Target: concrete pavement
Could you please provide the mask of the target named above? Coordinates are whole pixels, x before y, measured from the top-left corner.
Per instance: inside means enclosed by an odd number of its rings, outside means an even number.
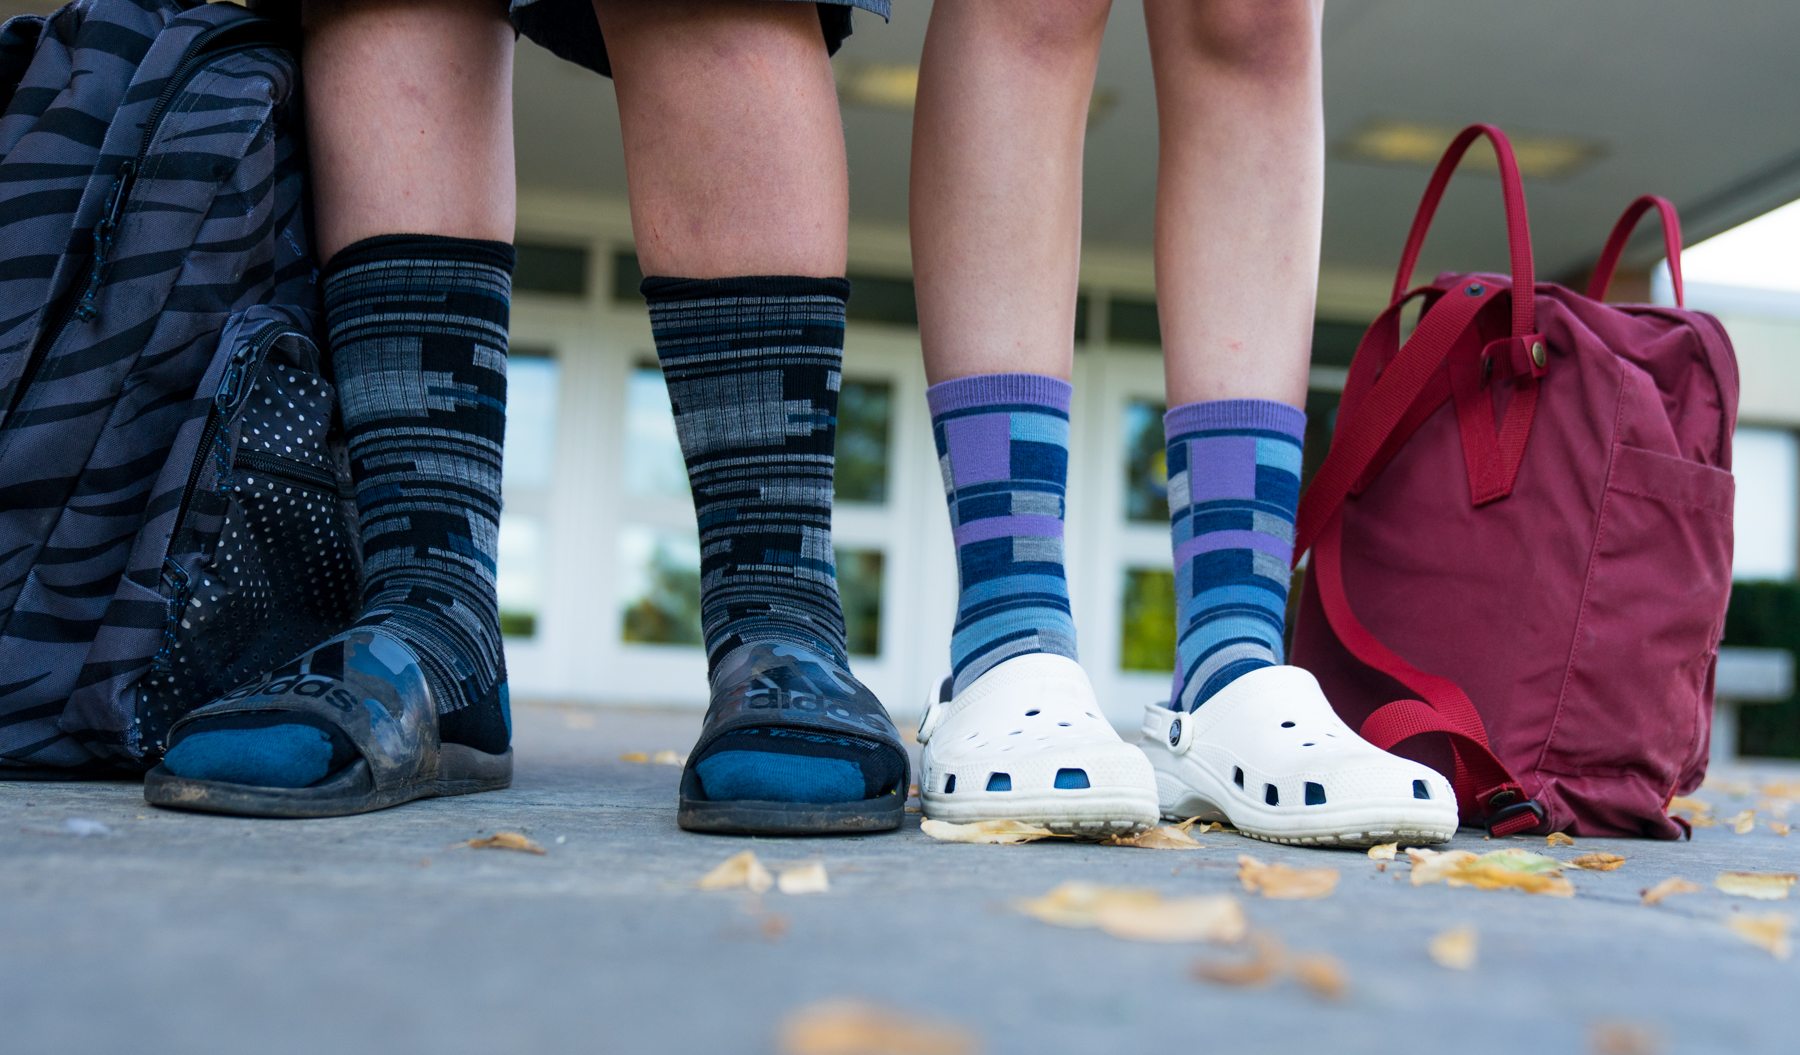
[[[1800,768],[1723,774],[1723,788],[1702,792],[1721,816],[1758,808],[1757,830],[1700,829],[1690,844],[1587,839],[1554,855],[1609,851],[1628,858],[1615,873],[1572,872],[1574,899],[1408,884],[1403,860],[1383,872],[1362,853],[1283,849],[1213,832],[1191,853],[1052,843],[999,847],[940,844],[920,835],[915,814],[899,834],[832,840],[757,840],[685,835],[673,824],[677,768],[619,761],[623,752],[686,751],[698,716],[531,707],[518,712],[518,782],[509,791],[326,821],[253,821],[162,812],[144,806],[134,784],[0,784],[0,1053],[75,1052],[774,1052],[783,1020],[816,1001],[852,996],[958,1029],[986,1052],[1506,1052],[1794,1052],[1800,959],[1781,961],[1735,936],[1722,921],[1731,913],[1800,912],[1800,901],[1756,902],[1711,889],[1719,870],[1797,870],[1800,838],[1775,835],[1755,786],[1800,779]],[[1168,896],[1235,892],[1255,929],[1294,950],[1336,958],[1348,987],[1340,1000],[1324,1000],[1291,980],[1251,989],[1195,980],[1191,965],[1242,958],[1241,949],[1136,942],[1044,924],[1009,907],[1067,880],[1152,887]],[[832,889],[812,896],[697,891],[695,881],[723,858],[749,847],[769,866],[823,860]],[[1336,893],[1318,901],[1274,901],[1243,894],[1236,881],[1237,854],[1342,872]],[[1425,951],[1434,934],[1465,923],[1479,932],[1479,962],[1468,972],[1438,967]],[[546,849],[544,856],[463,848],[463,841],[500,830],[522,831]],[[1676,874],[1705,885],[1704,891],[1645,908],[1639,891]],[[1456,845],[1483,852],[1496,845],[1465,833]]]

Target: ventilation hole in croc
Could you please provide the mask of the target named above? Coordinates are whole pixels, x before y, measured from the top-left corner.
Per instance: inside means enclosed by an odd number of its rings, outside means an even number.
[[[1274,806],[1279,806],[1279,792],[1275,785],[1271,784],[1265,784],[1265,791],[1264,798],[1267,805]]]
[[[1325,790],[1321,784],[1314,782],[1305,782],[1305,804],[1310,806],[1326,804],[1326,795]]]
[[[1025,714],[1028,717],[1038,716],[1041,713],[1039,709],[1029,709]]]
[[[1090,782],[1084,770],[1077,768],[1062,768],[1057,771],[1054,782],[1054,787],[1058,789],[1086,789],[1090,787]]]
[[[949,794],[954,793],[956,785],[956,777],[953,773],[946,777],[944,785],[943,794]]]
[[[1063,728],[1071,727],[1071,723],[1067,721],[1061,721],[1056,724],[1060,727],[1065,727]]]
[[[1021,735],[1023,730],[1017,730],[1017,729],[1012,731],[1007,735]]]
[[[1281,728],[1295,728],[1296,723],[1290,720],[1291,721],[1285,721],[1281,723]]]
[[[1412,784],[1413,796],[1416,799],[1428,800],[1432,797],[1427,782],[1421,779],[1415,779]]]
[[[1010,774],[1001,772],[991,772],[985,789],[990,792],[1009,792],[1012,788]]]
[[[1304,747],[1309,747],[1316,746],[1315,742],[1303,742],[1301,746]]]
[[[1238,788],[1243,789],[1245,786],[1245,778],[1243,770],[1239,767],[1234,767],[1233,781]]]

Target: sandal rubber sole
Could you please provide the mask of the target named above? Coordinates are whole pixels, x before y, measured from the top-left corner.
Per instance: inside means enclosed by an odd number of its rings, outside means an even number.
[[[266,787],[180,777],[159,764],[145,776],[145,800],[152,805],[170,809],[261,818],[323,818],[367,813],[426,798],[460,795],[504,789],[512,782],[513,751],[491,755],[460,744],[439,745],[437,777],[374,790],[367,760],[359,760],[322,784],[301,788]]]

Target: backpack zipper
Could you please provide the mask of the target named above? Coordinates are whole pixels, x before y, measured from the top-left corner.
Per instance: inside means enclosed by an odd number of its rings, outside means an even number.
[[[179,531],[185,520],[206,460],[213,452],[220,430],[230,422],[253,386],[254,379],[260,374],[262,362],[268,351],[282,336],[299,335],[297,330],[276,321],[265,326],[250,340],[234,351],[221,380],[197,447],[180,503],[171,537]]]
[[[306,463],[297,462],[260,450],[240,450],[233,464],[250,472],[334,497],[339,497],[339,482],[335,473]]]
[[[226,54],[263,46],[280,46],[283,42],[279,28],[266,19],[250,18],[206,30],[190,42],[148,114],[136,156],[120,165],[104,204],[101,217],[92,230],[88,258],[80,275],[64,294],[62,307],[56,313],[56,322],[35,345],[12,393],[0,431],[14,428],[16,413],[44,360],[74,321],[89,321],[97,317],[97,298],[132,187],[170,104],[203,65]]]

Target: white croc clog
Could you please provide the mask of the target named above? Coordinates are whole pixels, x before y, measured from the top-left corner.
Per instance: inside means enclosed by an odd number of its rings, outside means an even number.
[[[1280,843],[1361,847],[1397,841],[1412,845],[1447,842],[1458,829],[1457,803],[1448,780],[1427,766],[1387,753],[1363,740],[1338,717],[1311,673],[1293,666],[1271,666],[1242,675],[1190,713],[1171,710],[1164,704],[1150,704],[1144,718],[1143,746],[1155,769],[1160,809],[1165,817],[1225,820],[1247,836]]]
[[[947,678],[929,705],[918,735],[922,750],[921,799],[926,817],[957,823],[1004,819],[1032,823],[1060,833],[1094,836],[1137,833],[1154,826],[1158,819],[1157,784],[1149,762],[1138,748],[1123,741],[1104,717],[1088,677],[1077,662],[1056,654],[1028,654],[1003,661],[953,697]]]

